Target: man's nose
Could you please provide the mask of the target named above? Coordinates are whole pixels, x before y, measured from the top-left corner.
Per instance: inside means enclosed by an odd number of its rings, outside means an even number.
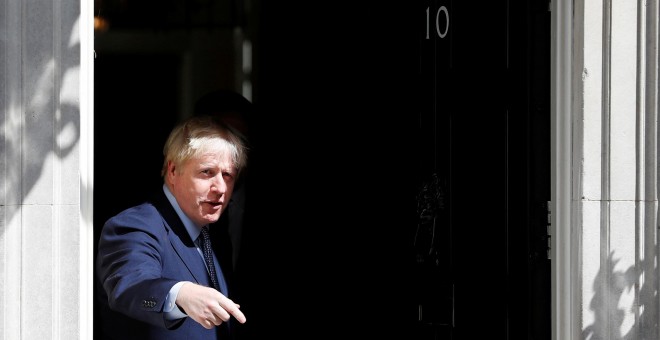
[[[211,186],[212,190],[216,191],[222,194],[226,191],[227,187],[226,183],[221,175],[218,175],[213,178]]]

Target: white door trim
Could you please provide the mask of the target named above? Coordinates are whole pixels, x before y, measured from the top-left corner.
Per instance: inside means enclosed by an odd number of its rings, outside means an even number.
[[[94,291],[93,287],[94,277],[94,238],[93,215],[94,165],[94,33],[94,2],[81,0],[80,4],[81,8],[79,21],[80,43],[80,158],[80,272],[79,306],[80,339],[93,339],[94,309]]]
[[[550,204],[551,214],[551,300],[551,317],[552,333],[551,340],[579,339],[580,331],[575,307],[577,270],[576,262],[579,246],[579,238],[571,236],[572,214],[571,197],[573,181],[572,162],[572,83],[573,0],[552,0],[551,7],[551,109],[551,200]]]

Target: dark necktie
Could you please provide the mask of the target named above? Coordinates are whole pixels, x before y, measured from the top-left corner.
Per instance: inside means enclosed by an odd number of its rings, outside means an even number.
[[[208,226],[203,226],[201,233],[201,244],[202,250],[210,278],[215,289],[226,294],[226,292],[220,289],[218,278],[216,272],[213,258],[213,254]],[[223,323],[220,327],[219,334],[221,339],[230,339],[230,321]]]
[[[201,244],[202,250],[211,281],[213,285],[216,290],[220,291],[220,289],[213,259],[213,254],[210,237],[209,233],[208,226],[203,226],[201,233],[202,240]]]

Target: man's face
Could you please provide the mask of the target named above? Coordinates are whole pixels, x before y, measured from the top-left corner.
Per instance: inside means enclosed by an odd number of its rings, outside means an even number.
[[[170,162],[168,166],[167,179],[173,194],[182,210],[192,221],[201,226],[217,221],[229,202],[233,190],[236,174],[229,155],[218,150],[213,149],[203,153],[198,157],[192,158],[177,166]]]

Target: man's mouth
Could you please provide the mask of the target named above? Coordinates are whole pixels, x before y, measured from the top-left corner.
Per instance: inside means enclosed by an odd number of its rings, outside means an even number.
[[[218,208],[222,206],[223,204],[223,202],[219,202],[207,201],[208,202],[204,202],[206,203],[214,207],[214,208]]]

